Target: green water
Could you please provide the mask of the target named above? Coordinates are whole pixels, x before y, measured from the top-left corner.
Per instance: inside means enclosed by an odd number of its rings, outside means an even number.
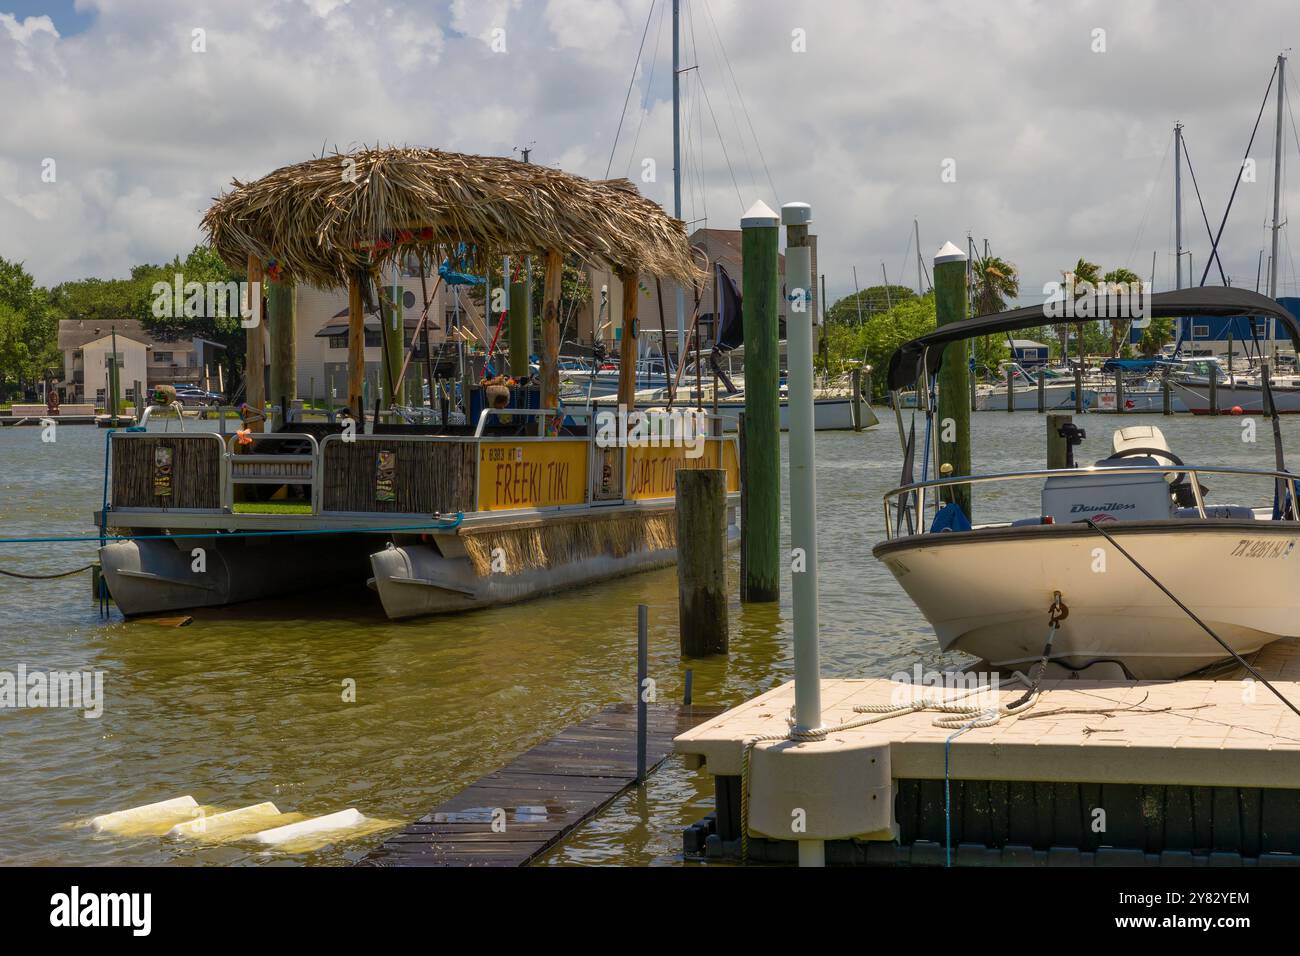
[[[324,594],[194,613],[194,623],[182,628],[97,616],[87,573],[49,583],[0,578],[0,669],[103,670],[106,702],[99,720],[69,710],[0,709],[0,862],[8,864],[340,864],[356,859],[383,839],[380,834],[303,853],[263,853],[240,844],[196,846],[150,837],[98,836],[77,823],[93,815],[190,793],[201,804],[230,808],[271,800],[283,811],[316,815],[353,806],[368,816],[409,821],[553,733],[613,702],[632,699],[635,679],[635,606],[650,605],[650,670],[664,699],[680,698],[685,668],[677,654],[675,572],[668,568],[515,606],[450,617],[390,623],[367,592]],[[892,422],[870,432],[817,435],[823,675],[874,676],[943,663],[922,620],[869,550],[884,533],[880,494],[897,483],[901,455]],[[48,445],[37,428],[0,428],[0,527],[5,537],[88,533],[102,491],[103,431],[66,425]],[[546,864],[677,864],[681,829],[711,808],[710,781],[671,759],[644,790],[626,796],[547,856]],[[731,606],[731,656],[693,664],[696,701],[732,705],[791,677],[788,574],[782,606]],[[1159,423],[1174,450],[1190,463],[1272,467],[1272,447],[1263,421],[1255,444],[1241,442],[1242,420],[1130,416],[1126,421]],[[999,471],[1038,466],[1043,456],[1043,419],[1031,413],[973,415],[976,470]],[[0,568],[46,574],[90,561],[93,545],[0,545]],[[977,519],[1037,514],[1036,486],[976,493]],[[1104,457],[1114,417],[1090,416],[1084,459]],[[1211,501],[1246,500],[1209,478]],[[1259,482],[1242,486],[1260,500],[1268,492]],[[347,680],[356,681],[356,702],[343,700]],[[1287,419],[1283,429],[1293,439],[1300,422]]]

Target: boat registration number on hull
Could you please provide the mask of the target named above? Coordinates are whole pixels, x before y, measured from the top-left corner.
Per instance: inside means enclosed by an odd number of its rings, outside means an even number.
[[[1280,540],[1272,538],[1263,539],[1240,539],[1230,553],[1230,557],[1273,559],[1285,558],[1289,556],[1296,544],[1295,539]]]

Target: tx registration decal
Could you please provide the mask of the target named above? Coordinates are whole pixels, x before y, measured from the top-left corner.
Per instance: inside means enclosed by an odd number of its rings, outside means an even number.
[[[1231,553],[1231,557],[1258,558],[1287,558],[1294,548],[1296,543],[1294,539],[1284,541],[1275,539],[1241,539]]]

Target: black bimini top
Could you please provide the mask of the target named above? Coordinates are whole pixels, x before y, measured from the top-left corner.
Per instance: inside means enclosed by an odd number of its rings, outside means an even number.
[[[903,345],[891,356],[888,372],[889,387],[893,390],[911,387],[920,375],[922,360],[931,375],[941,367],[944,345],[974,337],[1048,325],[1072,324],[1107,319],[1106,315],[1055,317],[1046,312],[1043,304],[970,318],[949,324]],[[1185,316],[1254,316],[1276,318],[1284,324],[1296,348],[1300,353],[1300,323],[1287,309],[1269,297],[1248,290],[1228,287],[1200,287],[1152,294],[1145,315],[1154,318],[1171,318]],[[1104,300],[1099,296],[1095,301],[1100,305]]]

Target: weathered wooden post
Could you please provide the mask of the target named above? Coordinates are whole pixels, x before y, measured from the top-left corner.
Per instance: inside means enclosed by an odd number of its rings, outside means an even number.
[[[726,474],[724,470],[683,468],[676,471],[677,566],[678,573],[680,654],[684,657],[701,657],[728,652],[728,608],[726,586],[725,536],[726,532]]]
[[[382,349],[381,387],[385,407],[405,404],[405,389],[401,371],[404,367],[404,331],[403,308],[404,290],[400,284],[398,268],[394,263],[391,284],[380,298],[383,333],[381,337]],[[485,316],[490,306],[490,292],[485,310]]]
[[[851,407],[851,418],[853,430],[858,433],[862,429],[861,391],[862,385],[860,368],[855,367],[851,373],[851,389],[853,397]]]
[[[778,215],[760,200],[746,212],[741,221],[742,238],[745,363],[746,456],[743,480],[746,485],[748,512],[745,516],[744,565],[741,599],[750,602],[776,602],[780,596],[779,568],[780,520],[779,345]]]
[[[1162,373],[1161,383],[1162,391],[1162,414],[1166,416],[1172,415],[1173,411],[1172,406],[1172,393],[1169,372],[1167,367]]]
[[[1060,433],[1061,427],[1072,422],[1072,417],[1069,413],[1057,412],[1049,412],[1046,417],[1047,429],[1046,437],[1047,441],[1046,465],[1050,469],[1065,469],[1068,456],[1068,445],[1064,437]]]
[[[249,255],[247,269],[248,300],[246,321],[253,323],[246,327],[245,400],[254,412],[252,420],[246,423],[246,427],[253,432],[265,431],[262,419],[265,409],[265,370],[266,362],[263,341],[263,290],[264,274],[261,261],[256,255]]]
[[[556,408],[559,404],[560,301],[563,258],[558,249],[547,249],[545,257],[544,282],[544,301],[542,325],[542,353],[541,357],[542,395],[541,407],[546,408]]]
[[[635,409],[636,369],[638,350],[638,310],[639,276],[636,269],[622,269],[618,274],[621,281],[622,291],[621,335],[619,343],[619,361],[618,404],[630,411]]]
[[[279,430],[287,419],[289,411],[287,405],[297,397],[296,380],[297,375],[296,358],[296,323],[295,286],[291,281],[273,281],[267,291],[267,318],[270,336],[270,383],[272,402],[281,401],[285,404],[274,417],[271,430]]]
[[[512,277],[508,287],[508,332],[510,375],[520,383],[527,379],[530,373],[527,310],[527,289],[521,269]]]
[[[1217,369],[1210,365],[1208,372],[1208,388],[1209,414],[1217,416],[1219,412],[1218,395]]]
[[[364,314],[362,295],[362,274],[354,272],[349,278],[349,295],[348,370],[348,392],[347,405],[358,424],[364,421],[365,347]]]
[[[112,418],[112,423],[115,427],[118,423],[118,417],[121,412],[120,391],[121,364],[119,360],[116,344],[115,325],[112,329],[110,352],[108,359],[108,368],[106,398],[107,412]]]
[[[818,635],[818,565],[816,516],[815,419],[813,379],[811,288],[811,248],[807,238],[812,209],[805,203],[796,202],[783,205],[781,218],[787,229],[786,272],[789,305],[787,324],[789,459],[789,489],[791,536],[792,597],[794,614],[795,724],[796,730],[812,730],[821,726],[821,710]],[[801,863],[805,849],[801,844]]]
[[[970,409],[967,401],[969,372],[963,342],[954,342],[946,346],[943,363],[939,373],[938,436],[937,448],[940,470],[943,464],[949,464],[956,475],[971,474]],[[937,326],[941,326],[967,318],[968,302],[966,287],[967,255],[951,242],[946,242],[934,259],[934,280]],[[971,489],[969,485],[947,486],[944,497],[949,501],[955,501],[969,519],[972,514]],[[1012,410],[1012,370],[1009,366],[1007,375],[1008,411]]]
[[[1037,398],[1037,412],[1042,415],[1045,411],[1045,376],[1040,369],[1036,382]]]
[[[1124,411],[1124,393],[1122,374],[1122,370],[1117,367],[1115,371],[1115,410],[1116,414],[1122,414]]]

